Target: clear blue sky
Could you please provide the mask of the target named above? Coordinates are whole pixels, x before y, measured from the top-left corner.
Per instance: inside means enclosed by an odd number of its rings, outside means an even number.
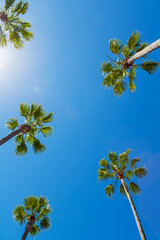
[[[73,0],[56,0],[52,1],[36,0],[30,2],[30,9],[27,18],[32,23],[35,36],[34,40],[19,52],[10,47],[0,51],[0,95],[1,99],[0,104],[1,111],[0,136],[3,137],[10,132],[4,127],[5,123],[9,118],[18,116],[18,106],[20,102],[41,103],[47,111],[54,111],[55,119],[53,124],[54,130],[53,136],[45,140],[47,151],[40,155],[35,156],[31,150],[25,158],[18,158],[14,153],[14,144],[13,139],[1,147],[1,172],[0,176],[1,188],[0,204],[1,208],[0,229],[0,240],[21,239],[24,228],[13,222],[12,211],[16,205],[21,204],[24,198],[31,194],[39,196],[44,195],[49,199],[53,209],[52,218],[52,227],[49,231],[40,233],[37,239],[42,240],[72,240],[127,239],[134,240],[140,239],[136,224],[128,201],[117,192],[111,200],[106,198],[104,189],[107,183],[97,183],[97,171],[99,167],[99,160],[107,155],[109,151],[123,152],[127,148],[133,149],[131,157],[139,156],[143,163],[148,169],[149,173],[147,177],[139,182],[142,192],[139,196],[133,197],[148,239],[156,240],[160,239],[160,162],[160,142],[159,138],[160,126],[159,90],[160,86],[160,70],[152,76],[144,72],[138,71],[136,84],[137,90],[134,94],[128,93],[120,98],[113,96],[112,92],[102,87],[102,77],[100,73],[100,65],[105,59],[105,53],[109,53],[108,48],[108,39],[117,38],[126,41],[132,32],[138,29],[141,33],[143,40],[151,43],[159,38],[159,26],[160,18],[159,14],[160,4],[158,0],[140,0],[131,1],[125,0],[121,1],[117,0],[83,0],[79,1]],[[159,49],[149,55],[153,59],[159,61]]]

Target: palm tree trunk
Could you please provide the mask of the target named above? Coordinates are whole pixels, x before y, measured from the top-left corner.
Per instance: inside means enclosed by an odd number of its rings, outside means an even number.
[[[127,186],[123,178],[122,177],[121,181],[127,196],[129,201],[134,215],[138,228],[140,235],[142,240],[146,240],[146,237],[141,224],[139,217],[137,212],[133,201],[130,194]]]
[[[146,48],[135,54],[133,56],[127,60],[127,64],[129,65],[133,64],[133,62],[141,57],[142,57],[147,54],[148,54],[156,49],[160,47],[160,39],[158,39],[158,40],[146,47]]]
[[[0,145],[4,144],[6,142],[18,134],[21,133],[25,134],[31,130],[31,127],[27,124],[23,124],[25,125],[18,126],[20,127],[16,130],[12,132],[5,137],[0,140]]]
[[[18,129],[12,132],[5,137],[0,140],[0,145],[4,144],[6,142],[18,134],[23,132],[24,131],[20,128],[18,128]]]
[[[35,222],[35,216],[33,216],[35,215],[31,216],[29,221],[28,222],[26,226],[25,231],[21,239],[21,240],[25,240],[27,237],[33,226]]]
[[[27,237],[29,233],[29,229],[27,228],[25,228],[25,231],[21,239],[21,240],[25,240]]]

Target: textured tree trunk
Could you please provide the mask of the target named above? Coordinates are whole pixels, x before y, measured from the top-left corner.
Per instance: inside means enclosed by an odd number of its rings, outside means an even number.
[[[31,130],[29,129],[31,129],[29,125],[25,124],[23,125],[22,125],[16,130],[12,132],[5,137],[0,140],[0,145],[4,144],[6,142],[12,138],[20,133],[21,133],[25,134]]]
[[[25,231],[21,239],[21,240],[25,240],[27,237],[33,226],[35,222],[35,216],[31,216],[31,217],[26,226]]]
[[[15,136],[20,133],[22,133],[22,129],[20,128],[18,128],[18,129],[12,132],[5,137],[0,140],[0,145],[4,144],[6,142]]]
[[[25,231],[21,239],[21,240],[25,240],[27,237],[29,233],[29,229],[25,228]]]
[[[132,65],[134,61],[138,59],[143,56],[144,56],[149,53],[160,47],[160,39],[158,39],[158,40],[146,47],[146,48],[135,54],[133,56],[127,60],[127,64],[130,65]]]
[[[133,201],[129,192],[127,185],[126,185],[124,180],[122,177],[121,181],[127,196],[129,201],[134,215],[138,228],[140,235],[142,240],[146,240],[146,237],[141,224],[139,217],[137,212]]]

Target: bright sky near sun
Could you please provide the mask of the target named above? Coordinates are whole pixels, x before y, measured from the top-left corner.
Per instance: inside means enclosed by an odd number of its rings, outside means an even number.
[[[148,240],[160,240],[160,142],[159,138],[160,126],[159,90],[160,86],[160,70],[151,76],[145,72],[138,71],[136,84],[137,90],[134,94],[127,92],[122,98],[115,97],[112,92],[102,87],[102,77],[100,71],[100,65],[106,58],[105,53],[109,55],[108,40],[112,38],[117,38],[126,41],[132,32],[136,30],[140,31],[145,42],[151,43],[159,39],[160,1],[156,0],[137,0],[133,1],[105,0],[53,0],[35,0],[30,2],[30,10],[25,18],[33,24],[34,39],[30,44],[26,43],[23,51],[18,51],[11,46],[0,50],[0,89],[1,127],[0,136],[3,137],[9,133],[4,123],[11,117],[17,117],[19,103],[24,102],[31,104],[32,102],[41,103],[47,111],[54,111],[55,121],[53,122],[54,132],[50,138],[42,140],[47,149],[44,153],[35,156],[31,150],[24,158],[15,157],[13,140],[1,146],[1,172],[0,176],[1,188],[1,194],[0,203],[1,207],[0,234],[0,240],[21,239],[24,229],[12,220],[12,211],[16,205],[20,204],[27,195],[46,196],[50,201],[53,211],[51,215],[53,225],[49,231],[41,232],[36,239],[43,240],[72,240],[91,239],[95,240],[104,239],[114,240],[119,239],[135,240],[140,239],[136,224],[128,201],[117,192],[111,200],[106,197],[104,189],[107,183],[97,183],[99,162],[110,151],[124,152],[128,147],[132,149],[131,157],[140,157],[149,172],[148,176],[138,182],[142,190],[141,194],[133,197]],[[156,61],[160,61],[160,49],[150,54],[150,58]]]

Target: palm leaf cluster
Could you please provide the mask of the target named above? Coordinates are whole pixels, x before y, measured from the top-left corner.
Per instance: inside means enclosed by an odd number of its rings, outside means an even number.
[[[26,21],[22,21],[20,17],[26,13],[28,9],[28,2],[24,2],[21,0],[17,3],[15,3],[15,0],[5,0],[5,4],[3,9],[0,10],[0,18],[1,22],[0,27],[0,44],[2,47],[6,46],[8,42],[12,43],[16,49],[21,49],[23,46],[24,39],[26,41],[30,41],[33,37],[33,33],[30,31],[31,25],[30,23]]]
[[[30,131],[25,134],[21,133],[18,134],[15,138],[15,145],[16,143],[15,153],[20,156],[26,155],[27,151],[27,144],[31,145],[32,146],[35,153],[39,153],[45,150],[45,146],[37,139],[37,135],[40,133],[45,137],[47,137],[51,135],[53,130],[53,126],[46,126],[46,124],[51,122],[53,119],[53,111],[48,114],[46,114],[42,106],[34,103],[30,106],[29,105],[25,103],[21,103],[19,107],[20,108],[19,112],[20,116],[24,117],[24,123],[28,126],[30,127]],[[17,118],[10,118],[10,119],[6,124],[7,127],[12,131],[21,126],[18,122]]]
[[[33,216],[35,220],[35,221],[29,233],[30,235],[34,237],[35,236],[41,231],[43,230],[47,230],[50,226],[51,224],[51,220],[49,216],[48,216],[51,212],[51,208],[49,204],[49,202],[46,198],[42,196],[38,198],[34,196],[28,196],[28,197],[24,199],[23,206],[22,205],[18,205],[13,211],[13,215],[15,222],[17,222],[20,224],[28,223]]]
[[[135,54],[142,50],[148,46],[148,43],[142,43],[142,41],[140,38],[140,33],[136,31],[136,32],[132,33],[126,44],[125,44],[120,41],[116,39],[113,39],[109,40],[109,48],[111,52],[115,55],[116,55],[116,59],[113,59],[107,56],[110,60],[107,62],[103,62],[101,66],[101,70],[104,76],[103,82],[103,86],[110,88],[108,89],[113,88],[113,92],[115,96],[116,95],[120,96],[127,90],[127,86],[129,88],[131,92],[135,91],[136,89],[135,83],[136,77],[136,71],[139,67],[140,68],[146,71],[150,74],[154,73],[157,69],[159,67],[159,63],[149,60],[143,60],[145,59],[143,58],[148,56],[146,54],[144,57],[140,58],[138,64],[133,63],[130,65],[127,64],[127,60]]]
[[[109,197],[111,197],[115,191],[118,186],[117,186],[120,179],[126,179],[128,188],[131,193],[137,194],[141,191],[140,190],[139,186],[134,182],[130,180],[134,177],[143,178],[147,173],[147,172],[145,168],[141,166],[137,166],[140,161],[140,159],[139,158],[135,158],[129,161],[129,157],[130,149],[127,150],[121,154],[117,155],[118,154],[114,152],[110,152],[108,156],[108,160],[104,159],[105,158],[101,159],[99,165],[100,165],[100,169],[98,171],[99,180],[101,181],[112,180],[110,184],[105,188],[106,194]],[[126,194],[122,184],[120,184],[119,190],[122,195],[126,196]]]

